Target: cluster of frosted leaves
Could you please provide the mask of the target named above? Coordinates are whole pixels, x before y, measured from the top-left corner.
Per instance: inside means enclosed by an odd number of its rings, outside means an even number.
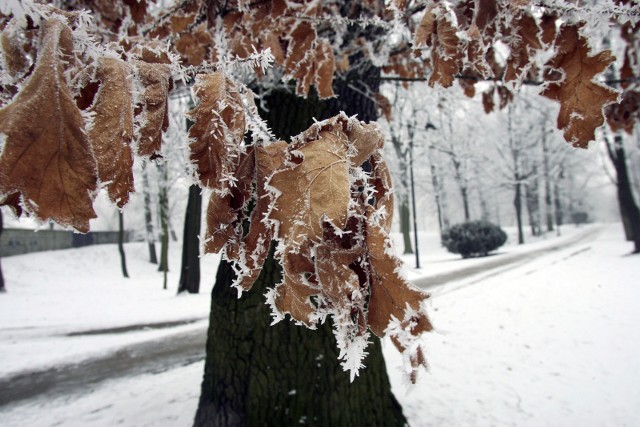
[[[571,10],[574,5],[558,0],[549,7],[528,0],[460,0],[447,2],[431,1],[417,4],[400,0],[382,2],[371,0],[349,5],[336,0],[275,0],[259,2],[240,0],[213,2],[202,0],[183,0],[158,13],[145,1],[132,0],[106,1],[71,0],[68,7],[87,7],[112,32],[130,40],[156,38],[169,44],[187,66],[209,66],[220,61],[249,59],[259,50],[270,50],[278,70],[269,76],[296,80],[296,94],[306,96],[314,85],[321,98],[334,96],[332,86],[334,75],[349,68],[351,59],[362,58],[382,66],[385,72],[409,79],[421,78],[427,74],[430,85],[449,87],[457,80],[469,97],[475,96],[477,80],[494,81],[481,95],[485,111],[489,112],[507,105],[524,81],[534,81],[543,83],[543,95],[558,101],[563,109],[557,124],[570,144],[585,148],[604,121],[603,109],[610,105],[607,114],[614,127],[628,130],[637,114],[637,91],[628,90],[619,105],[613,106],[617,98],[612,91],[593,80],[609,66],[611,54],[591,53],[581,32],[580,18],[560,16],[558,10]],[[398,32],[398,27],[407,26],[414,36],[412,49],[406,44],[393,48],[386,46],[384,39],[393,35],[384,31]],[[380,36],[364,36],[342,22],[342,18],[373,22],[369,32]],[[561,34],[578,33],[575,50],[565,44]],[[608,6],[624,11],[634,6],[631,0],[622,0]],[[262,75],[264,70],[256,64],[255,73]],[[581,54],[578,60],[568,57],[574,53]],[[543,59],[556,52],[554,57],[545,63]],[[598,11],[606,13],[605,4]]]
[[[322,7],[320,2],[274,0],[248,8],[239,7],[234,11],[224,16],[224,27],[230,38],[229,43],[230,51],[239,58],[249,57],[255,50],[255,45],[270,49],[276,64],[282,67],[287,78],[296,80],[296,94],[306,96],[309,92],[311,85],[315,86],[320,97],[330,97],[334,95],[332,87],[336,63],[332,46],[329,41],[320,37],[313,20],[322,17]]]
[[[0,47],[6,76],[1,87],[3,93],[9,94],[0,110],[0,132],[4,138],[0,164],[0,201],[20,213],[24,210],[40,220],[51,220],[82,232],[89,232],[89,220],[94,217],[93,200],[99,187],[106,188],[109,198],[121,208],[126,204],[133,189],[133,155],[152,156],[159,154],[162,134],[168,125],[167,106],[168,93],[171,89],[171,73],[168,65],[159,56],[131,52],[126,61],[114,53],[93,57],[83,56],[75,47],[78,15],[52,12],[41,21],[37,31],[25,29],[9,22],[0,34]]]
[[[418,339],[419,335],[432,329],[423,307],[427,294],[415,288],[399,275],[400,261],[394,256],[389,235],[393,205],[390,174],[380,152],[384,140],[376,124],[365,124],[341,113],[333,118],[315,124],[288,144],[281,142],[251,146],[235,157],[227,147],[219,153],[238,179],[224,196],[214,195],[208,209],[206,250],[215,252],[225,247],[225,257],[234,262],[237,278],[234,284],[239,291],[248,290],[259,275],[273,239],[277,241],[275,256],[282,266],[284,279],[266,294],[276,322],[288,315],[296,322],[312,328],[331,316],[343,366],[353,377],[361,367],[371,330],[378,336],[388,336],[407,359],[411,379],[415,380],[416,369],[426,364]],[[207,121],[206,106],[191,113],[197,127],[199,120]],[[250,218],[248,231],[242,226]],[[254,208],[246,209],[252,199]],[[366,163],[369,173],[362,168]]]
[[[543,81],[542,95],[559,102],[561,107],[557,125],[563,131],[566,141],[577,147],[586,147],[595,137],[594,130],[604,124],[603,109],[617,101],[619,92],[595,81],[595,77],[607,69],[614,59],[609,50],[592,55],[586,39],[581,33],[581,23],[563,22],[558,16],[536,12],[527,1],[498,2],[491,0],[480,0],[475,2],[429,3],[415,30],[414,47],[423,58],[425,68],[431,68],[429,84],[450,87],[457,79],[469,97],[475,96],[475,81],[493,79],[497,82],[484,91],[482,96],[485,112],[492,112],[497,104],[502,109],[512,98],[514,93],[525,80]],[[546,63],[539,63],[543,52],[555,52]]]

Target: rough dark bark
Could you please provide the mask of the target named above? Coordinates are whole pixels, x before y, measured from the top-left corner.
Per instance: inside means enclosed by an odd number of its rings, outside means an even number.
[[[121,265],[122,273],[125,278],[129,278],[129,274],[128,274],[126,262],[126,255],[124,249],[124,220],[122,211],[118,211],[119,224],[118,237],[118,248],[120,256]]]
[[[463,203],[464,218],[466,222],[471,220],[469,204],[468,190],[466,186],[461,186],[460,189],[461,196]]]
[[[195,421],[195,426],[256,426],[261,425],[284,426],[303,424],[318,426],[401,426],[406,424],[401,408],[391,392],[379,340],[374,339],[368,350],[367,367],[353,383],[349,383],[349,376],[337,363],[338,354],[330,324],[326,323],[315,332],[296,325],[286,320],[270,327],[270,314],[263,295],[267,288],[280,281],[281,272],[278,264],[270,257],[253,289],[238,300],[236,290],[229,286],[233,278],[231,265],[223,261],[219,267],[213,292],[205,371],[200,402]]]
[[[627,240],[634,242],[634,253],[640,253],[640,210],[635,200],[626,162],[626,153],[624,147],[622,136],[615,134],[613,142],[606,140],[606,145],[608,153],[616,171],[616,183],[619,206],[622,220]]]
[[[181,273],[178,288],[178,292],[198,293],[200,284],[200,261],[199,240],[201,224],[202,197],[200,188],[196,185],[191,185],[189,189],[188,201],[186,210],[184,226]]]
[[[146,161],[142,163],[142,184],[144,204],[145,227],[146,233],[145,238],[148,245],[150,263],[157,264],[158,262],[155,245],[155,239],[152,220],[151,201],[148,176],[146,168]]]
[[[401,408],[391,391],[379,339],[374,337],[367,350],[369,354],[365,361],[366,367],[352,385],[337,359],[338,354],[331,326],[328,322],[314,331],[295,325],[287,319],[271,327],[271,318],[264,296],[265,291],[280,281],[281,272],[277,263],[270,257],[253,289],[238,299],[236,290],[229,287],[233,277],[232,267],[226,262],[221,262],[212,294],[212,304],[202,391],[195,420],[195,426],[246,426],[263,425],[286,426],[304,423],[317,426],[401,426],[407,424]],[[319,101],[312,94],[306,101],[281,91],[269,96],[268,105],[273,106],[264,116],[277,137],[285,139],[304,130],[313,123],[313,118],[321,120],[343,110],[350,115],[357,113],[361,120],[370,120],[375,117],[375,106],[369,98],[355,96],[336,90],[340,96],[329,101]]]

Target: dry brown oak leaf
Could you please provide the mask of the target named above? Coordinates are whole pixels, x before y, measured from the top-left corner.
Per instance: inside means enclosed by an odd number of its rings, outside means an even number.
[[[195,164],[197,177],[202,186],[224,192],[229,188],[229,182],[223,179],[232,174],[239,161],[242,140],[246,131],[246,119],[242,99],[234,82],[221,73],[204,74],[197,75],[194,87],[194,92],[200,103],[187,114],[194,123],[189,130],[189,135],[192,141],[189,147],[191,161]]]
[[[389,237],[385,230],[373,224],[368,219],[366,242],[370,256],[371,268],[371,292],[368,311],[368,323],[372,331],[380,337],[384,336],[392,316],[401,321],[409,321],[405,317],[405,312],[408,306],[418,313],[416,319],[411,319],[416,325],[408,332],[416,336],[423,332],[431,331],[433,327],[425,314],[420,311],[420,303],[427,298],[428,294],[418,289],[399,276],[397,271],[400,266],[400,260],[388,254]],[[391,337],[399,351],[404,351],[402,345]],[[374,208],[367,207],[369,219]]]
[[[432,72],[428,84],[433,87],[437,83],[446,88],[452,86],[456,75],[459,71],[462,64],[463,55],[460,46],[460,40],[456,33],[457,29],[447,16],[445,11],[439,6],[428,8],[416,32],[414,40],[414,45],[418,47],[425,44],[431,47],[431,60]]]
[[[73,57],[73,38],[71,30],[60,19],[50,18],[41,24],[38,58],[33,71],[12,103],[0,110],[0,132],[6,136],[4,149],[0,158],[0,194],[21,193],[24,206],[40,220],[53,220],[64,226],[71,226],[82,232],[89,232],[89,220],[96,217],[92,204],[92,198],[97,186],[96,167],[91,151],[82,116],[65,81],[64,74],[68,60]]]
[[[295,251],[287,247],[282,258],[283,275],[282,282],[277,285],[274,290],[274,300],[276,308],[282,313],[289,313],[294,320],[302,323],[311,328],[315,327],[312,316],[317,310],[315,306],[311,301],[312,296],[318,295],[322,292],[318,284],[305,278],[313,271],[314,266],[311,261],[310,248],[310,244],[306,244]]]
[[[96,73],[96,77],[101,83],[94,102],[90,110],[95,112],[94,122],[89,132],[90,140],[97,165],[99,179],[107,187],[109,198],[121,208],[125,206],[129,199],[129,193],[134,192],[133,161],[133,154],[130,144],[133,138],[133,126],[132,71],[128,64],[119,59],[103,57],[99,59]]]
[[[323,234],[323,220],[329,221],[339,228],[344,228],[347,218],[347,211],[350,199],[349,162],[347,155],[347,137],[340,129],[320,131],[318,139],[306,143],[292,153],[292,161],[299,163],[275,173],[267,184],[274,189],[277,196],[271,218],[280,222],[278,234],[287,246],[298,245],[307,240],[319,242]],[[296,156],[300,153],[302,158]]]
[[[150,63],[143,61],[136,61],[136,66],[138,74],[138,78],[144,89],[141,98],[141,113],[139,117],[141,121],[138,149],[139,156],[158,156],[161,150],[162,138],[162,132],[167,130],[169,124],[168,113],[168,96],[172,87],[170,66],[162,63]]]
[[[560,110],[557,121],[557,128],[563,131],[564,139],[575,147],[586,148],[589,142],[595,138],[595,129],[601,126],[604,122],[603,107],[618,101],[618,92],[604,85],[594,82],[594,77],[603,71],[615,60],[610,51],[603,51],[593,56],[589,56],[589,47],[586,39],[579,34],[580,26],[566,25],[560,31],[558,38],[557,52],[546,65],[551,68],[562,72],[564,77],[561,81],[549,83],[547,87],[542,91],[541,95],[560,102]]]
[[[224,192],[213,191],[209,200],[206,219],[207,227],[204,248],[206,253],[218,253],[226,244],[239,241],[242,236],[242,212],[251,197],[253,182],[255,175],[255,159],[253,146],[246,152],[241,154],[239,163],[233,172],[236,179],[235,185]]]
[[[256,198],[255,208],[251,211],[249,230],[236,247],[227,248],[227,257],[242,265],[241,269],[242,273],[234,284],[244,290],[249,290],[259,275],[268,254],[273,236],[273,227],[267,220],[274,197],[265,187],[268,180],[271,176],[284,163],[284,155],[287,144],[281,140],[271,144],[255,147],[255,158],[256,168],[255,172]]]

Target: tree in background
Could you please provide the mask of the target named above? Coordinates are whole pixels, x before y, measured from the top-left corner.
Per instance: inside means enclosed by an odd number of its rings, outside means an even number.
[[[547,3],[477,1],[445,3],[328,1],[316,2],[274,0],[265,2],[184,0],[167,6],[145,1],[114,2],[74,0],[45,5],[29,1],[1,3],[3,70],[0,117],[0,130],[6,137],[0,161],[0,191],[4,204],[18,205],[40,220],[51,219],[85,233],[95,213],[91,205],[97,188],[104,188],[112,201],[122,208],[133,190],[132,158],[161,156],[163,131],[167,131],[169,94],[177,86],[192,83],[196,99],[188,149],[197,185],[210,191],[204,249],[208,252],[225,251],[214,290],[206,367],[197,423],[225,425],[252,423],[252,413],[263,421],[320,423],[330,425],[402,425],[405,421],[388,387],[377,336],[387,336],[404,355],[409,378],[415,380],[418,367],[426,365],[418,336],[432,329],[424,308],[425,294],[397,275],[399,260],[390,255],[391,179],[381,152],[383,141],[378,127],[340,112],[359,113],[364,121],[373,119],[372,106],[381,78],[428,79],[431,86],[451,87],[458,80],[471,97],[479,80],[491,80],[486,99],[497,93],[508,103],[525,80],[538,79],[546,83],[542,95],[560,103],[557,125],[571,145],[585,148],[603,122],[602,108],[617,101],[617,92],[593,80],[614,60],[609,51],[590,52],[586,28],[602,16],[635,17],[638,9],[606,2],[582,10],[560,0]],[[282,327],[244,329],[243,324],[267,325],[257,311],[243,309],[261,302],[262,291],[274,283],[265,293],[275,321],[288,317],[316,332]],[[304,393],[291,394],[288,381],[300,361],[329,366],[308,379]],[[353,381],[368,351],[372,370],[355,384],[375,381],[378,386],[342,387],[332,400],[332,384],[348,381],[336,372],[340,363]],[[221,293],[254,292],[237,305]],[[220,357],[237,358],[236,369],[213,372],[226,364]],[[256,343],[275,352],[258,361]],[[288,145],[275,138],[295,135]],[[34,113],[51,120],[33,121]],[[311,124],[312,117],[326,120]],[[283,121],[289,128],[278,132]]]
[[[3,276],[1,264],[0,265],[0,293],[6,292],[5,282],[4,281],[4,276]],[[0,237],[4,229],[3,223],[3,214],[1,208],[0,211]]]
[[[613,68],[608,74],[622,90],[621,102],[607,107],[607,122],[614,136],[605,136],[604,141],[607,152],[616,172],[616,182],[619,207],[626,238],[634,243],[634,253],[640,253],[640,210],[637,199],[640,195],[634,193],[628,162],[630,161],[625,142],[625,134],[631,135],[635,132],[637,136],[640,131],[637,125],[640,119],[640,23],[631,21],[623,23],[619,29],[620,37],[625,43],[620,43],[622,60],[622,66],[617,70]],[[604,44],[611,45],[610,40],[606,39]],[[627,0],[624,4],[633,4]]]

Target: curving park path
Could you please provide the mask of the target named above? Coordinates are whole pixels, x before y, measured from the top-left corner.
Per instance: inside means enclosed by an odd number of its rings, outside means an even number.
[[[37,399],[49,399],[53,396],[61,396],[82,392],[104,381],[124,376],[131,377],[142,374],[159,372],[201,361],[205,358],[206,331],[207,326],[201,319],[130,326],[121,328],[73,332],[71,336],[110,334],[120,334],[147,329],[170,328],[192,323],[202,322],[202,326],[157,340],[153,340],[126,346],[113,353],[76,363],[70,363],[48,368],[20,373],[0,378],[0,411],[3,406],[22,401]],[[413,281],[416,285],[428,290],[447,291],[443,285],[476,276],[482,277],[457,286],[468,286],[492,276],[522,265],[541,257],[574,247],[578,249],[566,257],[574,255],[588,249],[581,245],[593,240],[601,230],[597,227],[591,227],[574,236],[559,243],[523,253],[496,255],[489,260],[480,264],[450,272],[423,278]]]

